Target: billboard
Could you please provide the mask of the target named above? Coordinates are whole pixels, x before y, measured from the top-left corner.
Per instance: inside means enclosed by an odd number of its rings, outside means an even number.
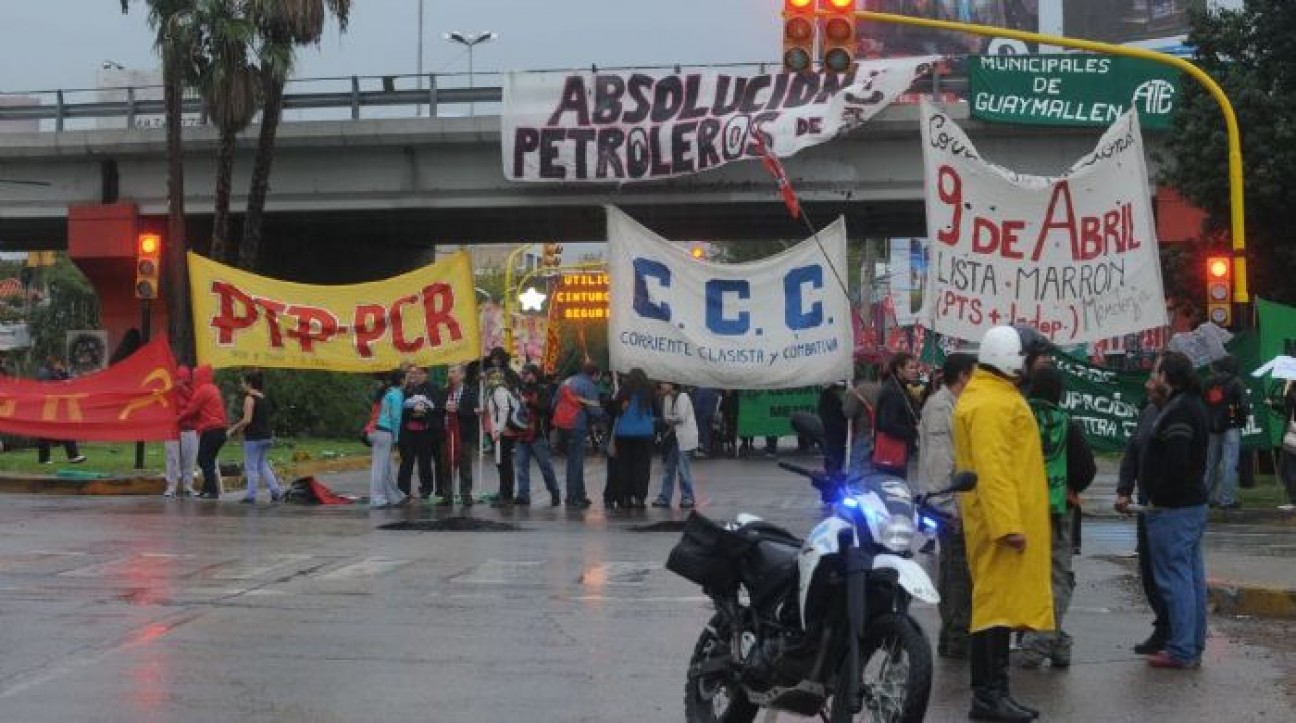
[[[932,54],[955,55],[980,54],[1021,54],[1032,50],[1026,44],[1014,41],[861,20],[857,25],[858,55],[865,58],[897,57]],[[1035,32],[1039,30],[1039,0],[861,0],[860,9],[942,20],[988,25]]]

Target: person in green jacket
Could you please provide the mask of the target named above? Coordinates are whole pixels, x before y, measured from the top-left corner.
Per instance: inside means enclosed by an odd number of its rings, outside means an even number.
[[[1048,485],[1051,535],[1051,581],[1056,629],[1049,631],[1031,631],[1023,635],[1017,662],[1021,668],[1036,669],[1048,664],[1057,669],[1069,668],[1073,638],[1063,630],[1063,622],[1075,585],[1073,569],[1072,516],[1076,511],[1070,500],[1088,487],[1096,473],[1093,455],[1080,428],[1061,407],[1063,380],[1061,373],[1051,365],[1044,363],[1030,373],[1028,389],[1029,404],[1038,424]]]

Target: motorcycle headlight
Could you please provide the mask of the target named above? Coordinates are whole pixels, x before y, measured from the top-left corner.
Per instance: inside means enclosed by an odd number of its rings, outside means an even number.
[[[879,543],[893,552],[905,552],[910,549],[915,533],[915,529],[913,521],[907,517],[901,516],[893,516],[882,528]]]

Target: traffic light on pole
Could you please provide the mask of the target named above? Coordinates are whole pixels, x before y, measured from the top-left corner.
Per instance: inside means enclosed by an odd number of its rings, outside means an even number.
[[[783,25],[783,64],[785,71],[797,73],[811,71],[814,57],[815,35],[814,0],[784,0]]]
[[[160,259],[162,247],[162,240],[159,234],[151,232],[145,232],[138,234],[137,243],[135,295],[137,299],[158,299],[160,281]]]
[[[1232,308],[1231,304],[1232,288],[1232,259],[1227,256],[1212,256],[1207,258],[1206,269],[1207,291],[1207,319],[1220,327],[1229,327],[1232,322]]]
[[[855,58],[857,49],[856,20],[855,16],[856,0],[818,0],[820,10],[828,14],[820,20],[821,60],[822,69],[826,72],[843,73],[851,71],[855,66]]]

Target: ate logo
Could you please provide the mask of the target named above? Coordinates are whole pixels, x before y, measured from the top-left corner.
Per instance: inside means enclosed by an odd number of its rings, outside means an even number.
[[[1132,97],[1132,102],[1143,113],[1147,115],[1167,115],[1172,112],[1177,91],[1174,84],[1162,79],[1154,79],[1139,85],[1135,90]]]

